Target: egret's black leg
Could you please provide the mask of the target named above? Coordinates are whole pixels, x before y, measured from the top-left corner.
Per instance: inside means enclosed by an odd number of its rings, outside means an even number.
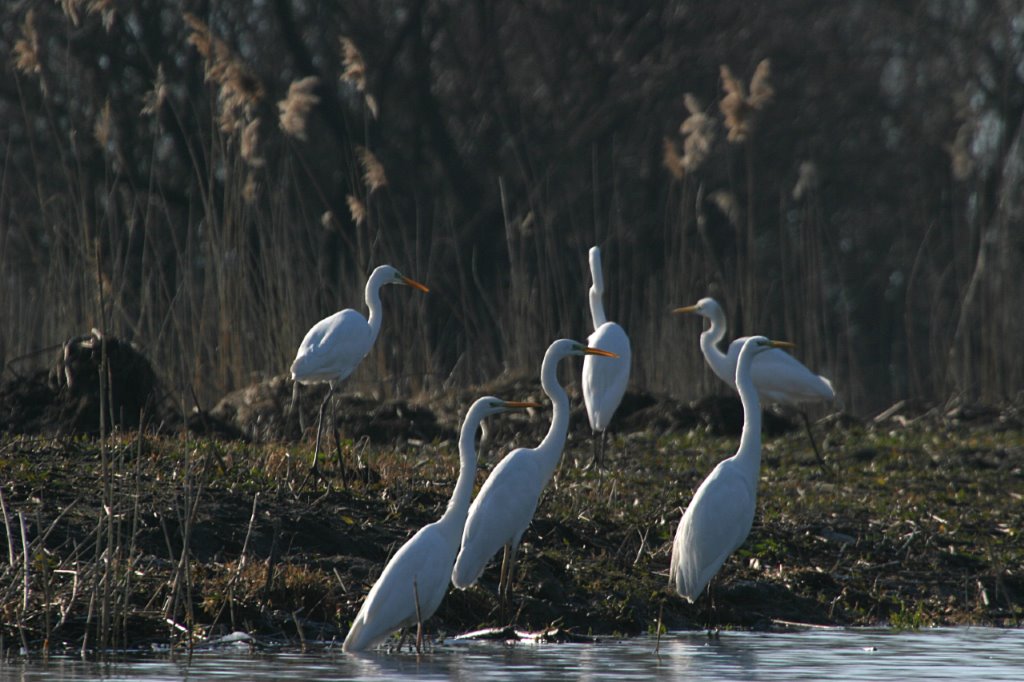
[[[328,392],[321,404],[319,411],[317,432],[316,437],[314,454],[311,471],[318,474],[318,459],[320,448],[324,412],[333,395],[334,389],[333,382],[330,383]]]
[[[827,474],[830,473],[829,469],[825,462],[823,457],[814,437],[809,419],[804,411],[800,410],[799,412],[802,418],[805,428],[818,462],[819,466],[823,472]]]

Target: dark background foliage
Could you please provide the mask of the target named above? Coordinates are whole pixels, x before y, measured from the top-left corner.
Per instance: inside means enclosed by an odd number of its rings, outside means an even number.
[[[176,395],[205,402],[255,379],[284,372],[306,328],[339,307],[360,306],[365,275],[384,261],[432,287],[430,295],[388,288],[381,342],[349,387],[403,393],[485,381],[506,370],[534,373],[550,340],[589,333],[587,248],[600,243],[605,257],[606,309],[634,339],[633,385],[689,397],[720,388],[704,368],[697,346],[698,323],[668,313],[711,292],[730,315],[730,336],[758,332],[797,342],[800,359],[834,380],[847,410],[866,414],[902,398],[1002,401],[1015,398],[1024,377],[1021,354],[1022,233],[1024,2],[969,3],[938,0],[819,2],[474,2],[431,0],[223,3],[163,0],[20,0],[0,8],[0,159],[0,362],[15,375],[50,358],[39,351],[94,326],[142,345]],[[745,84],[767,58],[774,98],[752,117],[753,131],[744,142],[728,142],[720,111],[723,64]],[[184,14],[198,17],[242,69],[246,107],[237,125],[222,126],[223,83],[211,78]],[[662,165],[665,137],[680,145],[685,93],[693,94],[719,130],[704,162],[677,178]],[[318,76],[304,138],[282,131],[277,109],[294,80]],[[358,45],[365,63],[365,93],[345,79],[340,36]],[[370,149],[386,170],[388,185],[368,194],[357,147]],[[242,126],[259,129],[258,162],[243,154]],[[142,114],[160,69],[166,84],[157,106]],[[355,223],[346,203],[350,194],[366,206],[366,221]]]

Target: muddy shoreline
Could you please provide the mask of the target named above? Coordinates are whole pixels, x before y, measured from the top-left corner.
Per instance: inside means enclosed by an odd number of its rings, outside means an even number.
[[[407,434],[388,444],[342,438],[332,445],[320,481],[308,476],[311,442],[227,440],[185,432],[170,436],[128,430],[102,440],[92,436],[5,435],[0,441],[0,462],[6,537],[0,552],[4,647],[37,650],[181,645],[237,630],[296,641],[340,640],[386,560],[418,527],[440,516],[458,473],[454,431],[427,440]],[[919,626],[961,624],[1019,626],[1024,616],[1024,547],[1019,534],[1024,524],[1024,431],[1015,408],[938,410],[911,414],[907,407],[874,422],[832,417],[816,425],[831,471],[821,471],[802,431],[766,437],[757,512],[751,536],[719,573],[713,618],[723,628],[784,629],[798,624]],[[578,636],[625,636],[664,628],[703,628],[705,604],[690,605],[667,589],[670,538],[689,497],[717,461],[735,451],[736,437],[715,435],[706,420],[685,429],[633,430],[614,437],[607,471],[586,470],[591,444],[576,418],[560,469],[523,540],[512,613],[502,613],[495,595],[498,565],[492,564],[477,587],[450,591],[427,631],[447,635],[512,623],[521,630],[555,629]],[[544,414],[502,420],[491,442],[529,444],[547,424]],[[508,448],[483,446],[478,482]],[[679,406],[647,406],[646,420],[671,422]]]

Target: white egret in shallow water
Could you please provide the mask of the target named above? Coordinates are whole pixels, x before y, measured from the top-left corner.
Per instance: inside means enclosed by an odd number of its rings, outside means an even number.
[[[594,465],[600,465],[603,458],[609,422],[619,405],[625,392],[630,372],[631,350],[628,336],[620,325],[607,319],[602,299],[604,288],[600,249],[595,245],[589,252],[589,260],[593,283],[589,291],[589,302],[594,329],[587,341],[589,346],[611,351],[618,355],[618,360],[588,354],[584,359],[582,378],[583,396],[590,424],[595,434]]]
[[[300,345],[291,367],[291,374],[294,381],[304,384],[328,382],[330,388],[320,407],[312,469],[316,471],[324,410],[339,383],[350,375],[371,349],[379,333],[382,316],[380,290],[386,284],[399,284],[411,286],[423,292],[429,291],[426,286],[403,275],[391,265],[380,265],[372,272],[365,285],[365,301],[370,313],[368,319],[354,309],[344,309],[319,321],[307,332]]]
[[[560,339],[551,344],[544,356],[541,371],[542,388],[552,402],[553,412],[550,427],[543,441],[536,448],[517,448],[510,453],[494,468],[471,505],[462,538],[462,544],[452,572],[452,584],[461,589],[466,589],[477,581],[488,563],[498,550],[505,548],[499,584],[499,597],[507,598],[513,573],[516,554],[522,535],[531,522],[542,492],[558,465],[567,437],[569,422],[569,398],[557,379],[557,365],[561,359],[574,355],[597,355],[614,358],[614,353],[591,347],[569,339]]]
[[[743,407],[744,421],[740,444],[736,454],[720,462],[700,485],[683,514],[673,542],[670,569],[670,581],[678,593],[692,603],[711,580],[731,553],[744,542],[750,531],[754,515],[761,456],[761,407],[756,388],[751,378],[756,356],[761,356],[775,348],[791,348],[792,344],[755,336],[746,338],[738,358],[735,381]]]
[[[802,404],[818,402],[832,402],[836,397],[830,380],[814,373],[788,353],[777,349],[759,355],[751,370],[752,380],[762,403],[779,403],[796,407],[801,414],[815,453],[821,466],[825,468],[824,461],[810,428],[806,413],[799,409]],[[741,337],[731,342],[727,354],[718,349],[718,343],[724,338],[727,325],[724,311],[714,298],[703,298],[695,304],[675,309],[675,313],[695,313],[709,320],[709,327],[700,336],[700,347],[708,364],[716,375],[736,390],[736,372],[740,351],[744,343],[750,337]]]
[[[363,603],[343,644],[344,652],[358,652],[377,645],[395,631],[414,624],[420,625],[436,611],[448,590],[452,568],[459,546],[472,494],[477,462],[475,442],[476,433],[484,417],[514,409],[540,407],[539,403],[505,401],[492,396],[479,398],[469,409],[462,425],[459,442],[460,470],[454,491],[444,515],[437,521],[423,527],[399,549],[389,562]],[[417,636],[417,650],[421,647],[422,630],[419,626]]]

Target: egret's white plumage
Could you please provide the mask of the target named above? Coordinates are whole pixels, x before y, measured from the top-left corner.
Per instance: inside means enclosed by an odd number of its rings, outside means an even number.
[[[592,431],[600,433],[603,442],[604,433],[625,392],[630,372],[631,352],[629,339],[622,327],[616,323],[607,320],[602,299],[604,288],[600,249],[596,245],[588,251],[593,283],[589,291],[589,301],[594,329],[587,341],[589,346],[611,351],[618,355],[618,360],[589,355],[584,358],[582,378],[583,396]]]
[[[833,401],[836,395],[831,383],[827,378],[815,374],[791,355],[778,349],[759,354],[751,370],[752,381],[763,403],[779,403],[797,406],[804,403]],[[726,354],[717,347],[726,334],[726,316],[720,305],[713,298],[702,298],[697,304],[676,309],[676,313],[695,313],[707,319],[710,325],[700,336],[700,346],[708,364],[716,375],[736,390],[736,372],[739,353],[748,337],[737,338],[730,345]]]
[[[388,563],[363,603],[343,644],[344,652],[357,652],[376,646],[394,631],[417,623],[417,596],[420,621],[428,619],[438,608],[448,589],[452,568],[459,546],[472,492],[476,468],[475,436],[482,420],[488,416],[516,408],[539,407],[537,403],[504,401],[492,396],[479,398],[469,409],[463,423],[459,439],[460,471],[454,491],[444,515],[437,521],[423,527],[401,547]]]
[[[390,265],[381,265],[374,270],[368,279],[365,288],[365,301],[369,311],[369,319],[356,310],[346,308],[319,321],[307,332],[300,345],[291,367],[292,378],[299,383],[339,382],[349,376],[371,349],[379,333],[382,317],[380,294],[381,287],[388,284],[405,284],[427,293],[427,287],[403,275]]]
[[[507,455],[493,470],[471,505],[462,538],[462,544],[452,572],[452,583],[462,590],[476,582],[492,557],[505,546],[509,554],[509,574],[522,535],[529,525],[537,506],[541,493],[555,471],[563,450],[569,427],[569,398],[557,380],[557,364],[563,358],[573,355],[599,355],[614,357],[613,353],[590,347],[569,339],[560,339],[551,344],[545,354],[541,371],[541,381],[543,389],[552,402],[553,412],[551,424],[543,441],[535,448],[518,448]]]
[[[304,336],[291,367],[291,376],[295,382],[305,384],[326,382],[331,386],[319,410],[313,468],[316,468],[324,410],[338,383],[349,376],[371,349],[379,333],[382,318],[380,294],[381,287],[387,284],[401,284],[411,286],[424,292],[429,291],[426,286],[403,275],[391,265],[380,265],[372,272],[365,285],[365,301],[370,313],[368,319],[356,310],[346,309],[335,313],[317,322]]]
[[[754,515],[761,454],[761,405],[752,380],[752,366],[756,365],[754,360],[789,344],[755,336],[746,339],[738,358],[735,381],[743,404],[744,422],[740,444],[735,455],[719,463],[698,488],[682,517],[673,542],[670,570],[670,580],[680,595],[693,602],[717,572],[729,555],[743,543],[750,531]]]

